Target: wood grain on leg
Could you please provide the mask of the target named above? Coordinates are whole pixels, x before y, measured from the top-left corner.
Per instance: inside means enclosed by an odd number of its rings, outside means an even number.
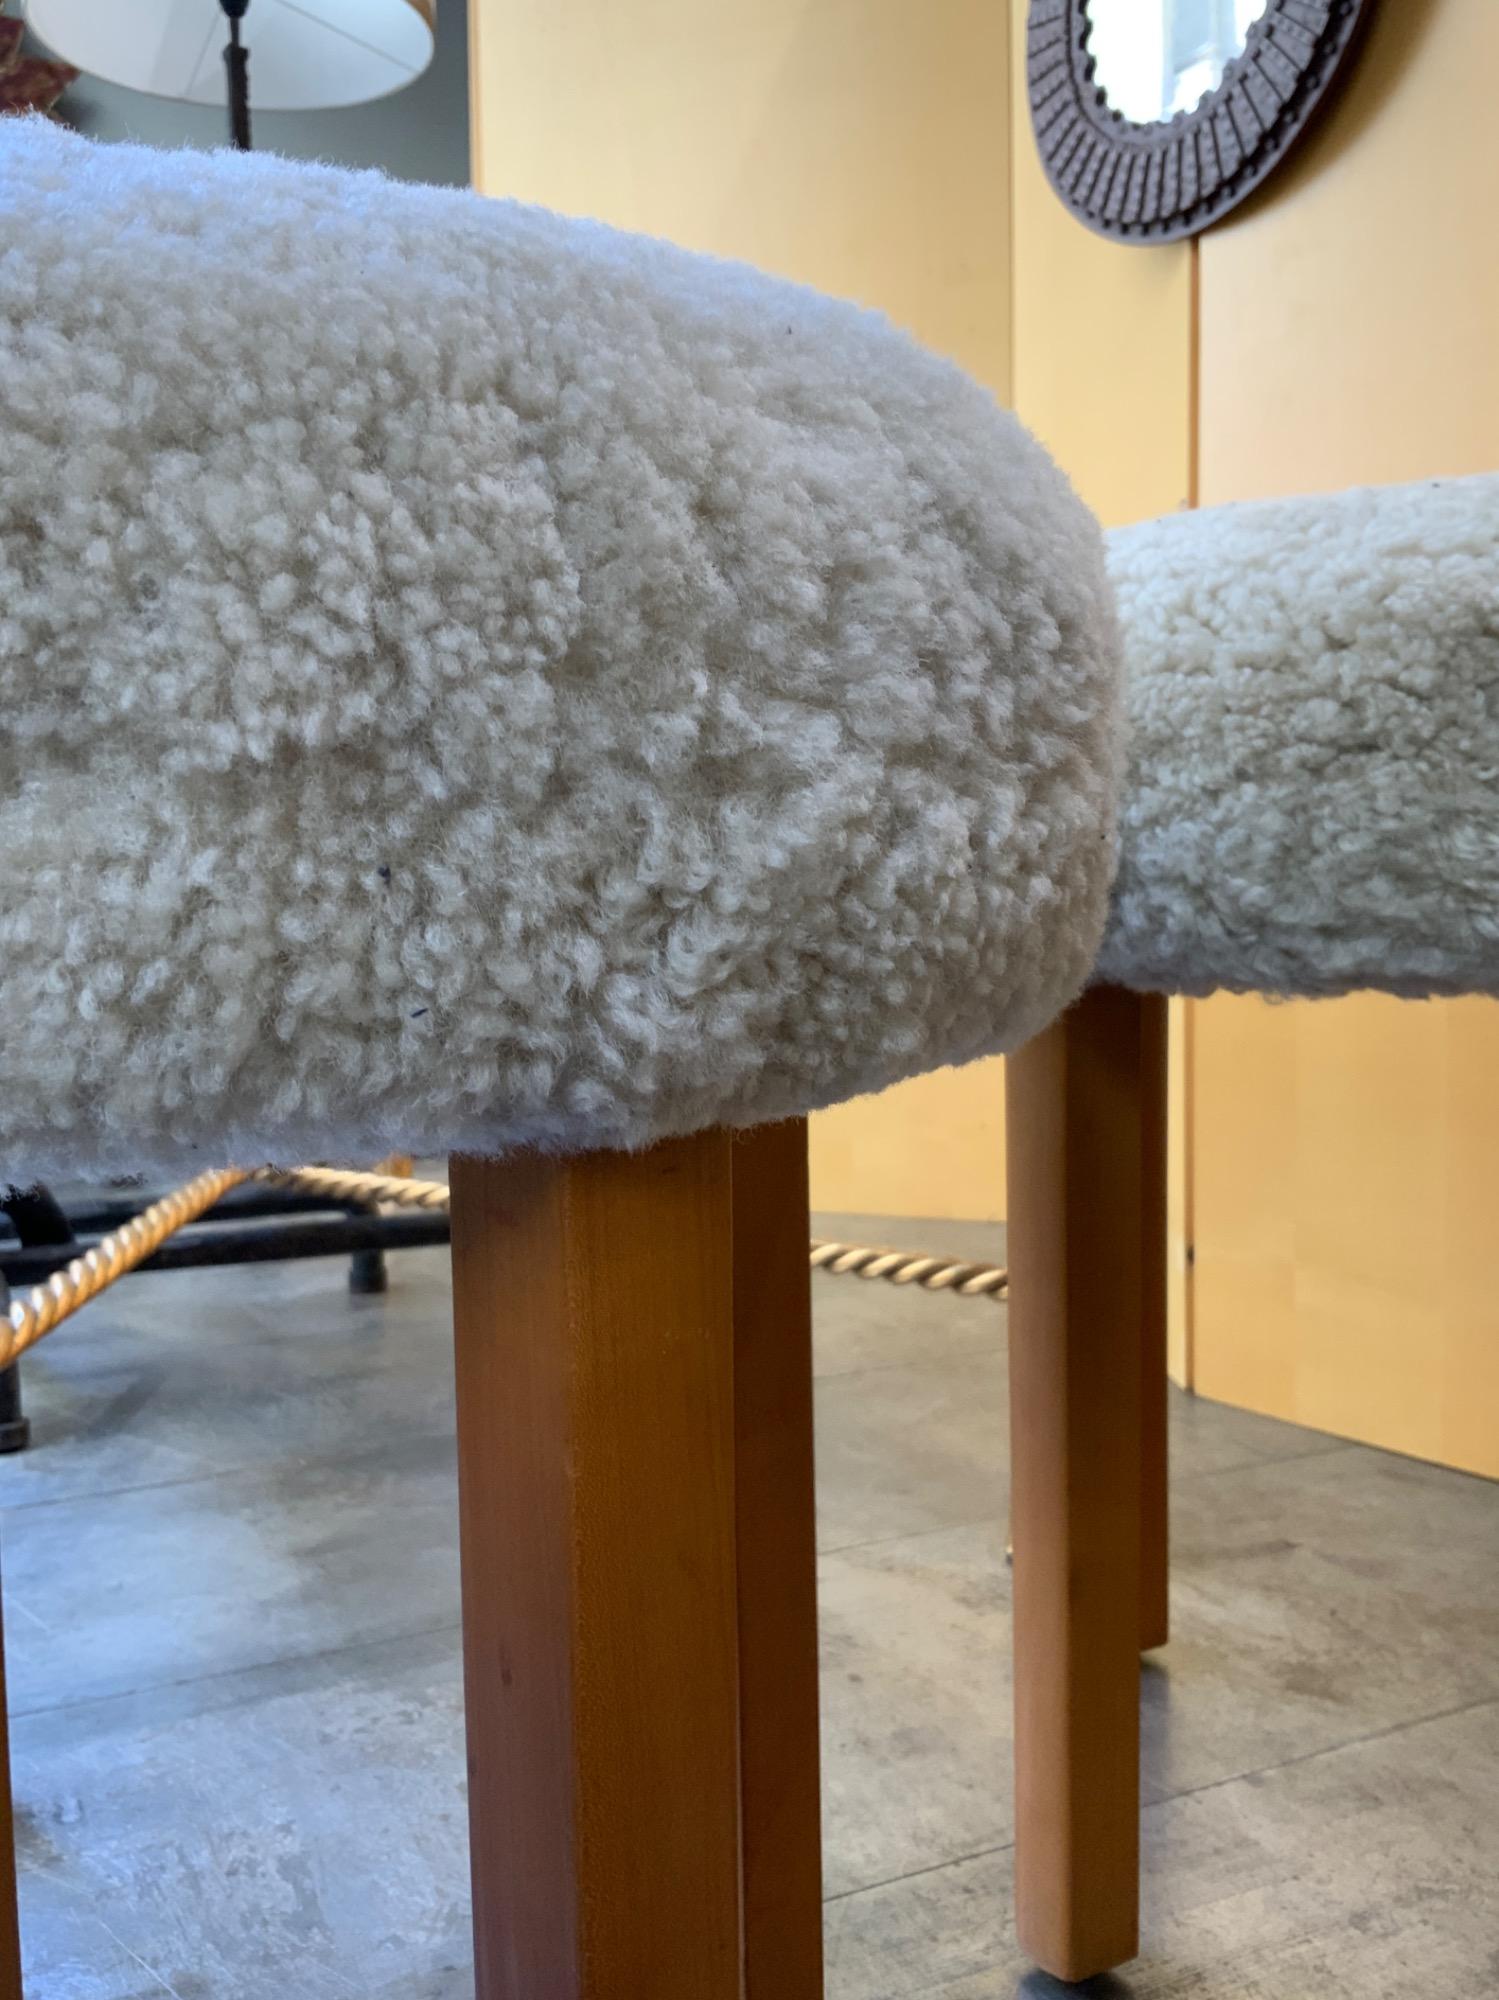
[[[741,1702],[741,1800],[746,2000],[819,2000],[823,1991],[816,1565],[807,1145],[806,1120],[796,1119],[742,1133],[733,1142],[735,1465]]]
[[[1140,1647],[1143,1651],[1166,1645],[1169,1634],[1169,1490],[1167,1342],[1167,1153],[1168,1003],[1164,995],[1139,996],[1141,1040],[1140,1077],[1141,1121],[1141,1296],[1139,1326],[1141,1373],[1141,1502]]]
[[[451,1173],[467,1715],[477,2000],[738,2000],[740,1977],[737,1625],[735,1581],[729,1138],[714,1132],[630,1154],[494,1163],[455,1158]]]
[[[1007,1063],[1008,1205],[1016,1743],[1016,1894],[1019,1941],[1045,1969],[1065,1980],[1079,1980],[1127,1960],[1137,1952],[1139,1801],[1141,1149],[1141,1001],[1115,989],[1096,989]]]

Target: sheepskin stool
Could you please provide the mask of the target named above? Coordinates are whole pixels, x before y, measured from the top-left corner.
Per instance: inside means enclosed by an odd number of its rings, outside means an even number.
[[[0,131],[0,322],[6,431],[0,471],[0,994],[6,1169],[13,1177],[154,1170],[213,1159],[639,1145],[661,1135],[794,1113],[1023,1040],[1081,988],[1096,952],[1114,858],[1118,662],[1098,529],[1039,447],[975,385],[873,316],[737,267],[517,205],[276,160],[93,145],[36,119]]]
[[[978,387],[870,314],[740,268],[534,209],[265,158],[95,146],[37,120],[0,126],[0,1000],[4,1170],[13,1180],[399,1151],[450,1154],[478,2000],[711,2000],[813,1992],[820,1944],[805,1124],[810,1108],[1026,1040],[1082,989],[1098,952],[1115,858],[1120,658],[1099,529],[1040,448]]]
[[[1218,989],[1318,996],[1369,988],[1412,996],[1499,991],[1499,474],[1202,510],[1112,533],[1109,558],[1125,633],[1130,747],[1119,874],[1097,977],[1140,990],[1203,995]]]
[[[1025,1948],[1059,1978],[1081,1980],[1133,1957],[1137,1942],[1139,1652],[1167,1638],[1166,1381],[1166,995],[1231,991],[1320,997],[1369,988],[1404,996],[1499,993],[1499,476],[1480,476],[1204,510],[1112,533],[1109,556],[1124,633],[1129,744],[1118,880],[1093,986],[1080,1004],[1008,1065],[1010,1337],[1016,1675],[1017,1737],[1017,1924]],[[1086,1801],[1071,1818],[1055,1802]]]

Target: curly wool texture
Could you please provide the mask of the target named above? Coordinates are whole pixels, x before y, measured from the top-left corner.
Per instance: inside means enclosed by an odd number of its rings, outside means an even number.
[[[1207,510],[1112,533],[1109,558],[1125,634],[1130,749],[1118,884],[1096,977],[1140,989],[1203,995],[1218,989],[1327,996],[1367,987],[1407,996],[1499,992],[1499,476],[1483,476]]]
[[[0,155],[0,996],[3,1169],[10,1177],[382,1151],[632,1146],[671,1132],[778,1117],[1016,1043],[1038,1029],[1084,982],[1100,936],[1114,856],[1118,649],[1096,526],[1038,446],[974,384],[871,315],[744,269],[533,209],[273,159],[95,146],[40,122],[5,121]]]

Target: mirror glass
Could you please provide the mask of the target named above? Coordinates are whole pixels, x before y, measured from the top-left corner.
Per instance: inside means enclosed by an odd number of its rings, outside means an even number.
[[[1220,83],[1225,66],[1244,51],[1249,27],[1265,12],[1269,0],[1087,0],[1089,47],[1095,61],[1095,80],[1112,108],[1134,123],[1151,124],[1191,110]]]

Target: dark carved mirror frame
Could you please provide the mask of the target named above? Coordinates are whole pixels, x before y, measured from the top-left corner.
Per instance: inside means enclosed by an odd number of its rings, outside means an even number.
[[[1095,80],[1087,0],[1031,0],[1027,30],[1028,90],[1035,136],[1046,173],[1059,198],[1089,228],[1112,239],[1138,244],[1163,243],[1194,235],[1225,215],[1267,176],[1295,143],[1339,76],[1372,10],[1373,0],[1272,0],[1248,30],[1244,52],[1227,64],[1220,84],[1191,111],[1154,124],[1135,124],[1111,106]]]

